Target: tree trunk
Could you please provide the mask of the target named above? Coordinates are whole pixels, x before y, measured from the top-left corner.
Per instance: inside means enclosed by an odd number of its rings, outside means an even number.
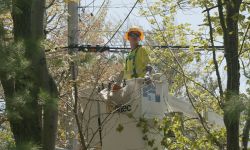
[[[7,80],[7,78],[3,79],[2,77],[1,82],[4,89],[6,104],[6,108],[8,115],[8,119],[10,123],[11,129],[13,133],[16,144],[17,149],[26,149],[23,147],[27,145],[27,144],[31,144],[40,145],[41,143],[40,139],[41,137],[41,126],[39,118],[39,106],[38,106],[36,101],[29,101],[35,98],[32,94],[30,99],[26,99],[26,103],[24,107],[19,107],[15,104],[16,99],[14,97],[15,93],[22,92],[22,88],[27,88],[21,83],[17,83],[19,82],[15,83],[24,86],[22,87],[15,87],[15,90],[14,87],[13,80]]]
[[[33,52],[35,60],[38,65],[36,66],[37,72],[37,78],[40,86],[49,96],[49,98],[45,104],[43,108],[43,127],[42,138],[43,150],[51,150],[55,149],[56,136],[57,124],[58,114],[57,105],[57,101],[58,93],[57,88],[52,78],[49,74],[46,61],[44,49],[42,48],[41,47],[39,42],[43,39],[44,39],[44,22],[45,4],[45,0],[34,0],[33,3],[32,7],[31,22],[31,29],[32,37],[35,41],[34,42],[35,46],[38,51],[37,54]],[[39,58],[36,58],[36,54],[37,56]]]
[[[41,117],[39,117],[41,112],[41,108],[37,102],[38,92],[39,88],[34,86],[37,83],[31,82],[33,77],[32,74],[28,75],[28,70],[22,76],[23,79],[8,79],[6,74],[1,80],[3,86],[6,99],[6,107],[10,124],[16,143],[17,149],[24,149],[24,145],[30,144],[41,145]],[[14,26],[14,36],[15,42],[20,42],[22,39],[24,43],[28,43],[28,39],[31,35],[31,0],[13,0],[13,9],[12,14]],[[26,103],[21,107],[17,106],[15,96],[22,93],[24,94],[25,90],[29,91],[28,97],[23,97],[23,101]],[[28,82],[23,81],[27,80]]]
[[[225,1],[226,7],[226,18],[225,22],[227,30],[227,34],[226,38],[224,35],[225,57],[226,57],[227,71],[227,81],[226,100],[233,109],[234,110],[225,110],[224,113],[224,120],[227,132],[227,149],[230,150],[239,150],[239,128],[240,108],[235,108],[232,104],[231,102],[236,102],[237,104],[239,100],[238,98],[239,94],[240,78],[240,70],[238,50],[238,20],[237,15],[239,14],[239,10],[241,2],[240,0],[233,0],[229,1]]]
[[[13,31],[15,43],[21,42],[24,44],[25,52],[25,58],[31,63],[23,72],[23,74],[10,79],[8,77],[8,72],[4,75],[1,76],[1,82],[3,86],[6,100],[6,108],[11,127],[15,140],[17,149],[28,149],[27,145],[35,145],[43,148],[43,150],[51,150],[55,149],[55,145],[57,122],[57,100],[58,94],[56,86],[52,78],[49,74],[46,62],[44,51],[40,44],[44,37],[43,32],[43,22],[44,16],[45,0],[12,0],[12,15],[14,27]],[[42,90],[44,92],[49,95],[45,98],[43,106],[38,103],[39,95]],[[18,105],[17,98],[18,94],[21,95],[22,105]]]

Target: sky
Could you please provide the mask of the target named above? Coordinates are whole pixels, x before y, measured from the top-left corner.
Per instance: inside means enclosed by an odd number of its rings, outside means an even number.
[[[133,5],[135,4],[136,0],[110,0],[109,2],[107,18],[109,20],[115,24],[117,24],[118,21],[123,20],[124,20],[127,15],[132,8]],[[123,27],[127,27],[131,25],[137,25],[141,26],[145,30],[149,30],[151,29],[151,25],[147,22],[146,18],[139,15],[139,11],[140,7],[147,9],[147,5],[146,0],[143,1],[145,2],[141,3],[138,3],[137,5],[123,26]],[[193,9],[193,10],[186,12],[178,12],[177,16],[176,23],[189,23],[191,24],[193,29],[197,28],[199,24],[202,24],[202,16],[201,12],[202,10],[197,9]],[[86,9],[91,12],[95,12],[99,9],[101,5],[104,0],[95,0],[93,4],[92,1],[86,0],[82,0],[81,5],[84,6],[88,6]],[[150,6],[155,2],[159,0],[147,0],[149,6]]]
[[[0,98],[0,113],[2,113],[5,108],[4,101],[5,100]]]

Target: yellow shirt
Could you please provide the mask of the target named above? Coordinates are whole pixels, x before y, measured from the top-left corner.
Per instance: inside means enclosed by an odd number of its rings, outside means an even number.
[[[146,67],[150,62],[149,57],[147,51],[144,47],[140,46],[130,52],[126,58],[124,73],[124,78],[127,79],[142,77],[144,77],[146,73]]]

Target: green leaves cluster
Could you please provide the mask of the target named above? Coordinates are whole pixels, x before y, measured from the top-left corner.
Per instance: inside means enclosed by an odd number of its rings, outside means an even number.
[[[137,126],[142,129],[143,135],[144,133],[143,139],[147,144],[147,145],[153,149],[159,149],[159,147],[156,147],[156,140],[160,140],[160,145],[167,149],[191,149],[189,150],[198,149],[205,149],[209,150],[220,149],[214,142],[215,137],[220,143],[225,143],[225,128],[219,128],[211,130],[211,135],[206,134],[206,133],[202,126],[197,122],[199,120],[183,117],[183,113],[169,113],[168,115],[160,120],[156,118],[153,122],[142,118],[138,122]],[[156,138],[155,132],[161,137],[160,139]]]
[[[0,149],[3,150],[9,150],[14,149],[15,143],[13,137],[12,139],[13,135],[14,134],[12,134],[8,123],[6,122],[5,122],[1,124],[0,127]]]
[[[30,63],[25,57],[25,49],[22,42],[21,42],[19,43],[18,43],[6,46],[2,46],[0,50],[0,63],[3,65],[0,65],[0,75],[8,74],[7,75],[7,79],[13,79],[18,77],[20,77],[29,72],[26,72],[27,67],[31,64]]]
[[[11,1],[9,0],[0,0],[0,14],[1,14],[9,10],[11,6]]]

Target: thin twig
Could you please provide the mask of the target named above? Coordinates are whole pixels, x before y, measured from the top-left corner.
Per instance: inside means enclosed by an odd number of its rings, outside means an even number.
[[[246,71],[244,63],[241,58],[240,61],[241,61],[244,74],[245,77],[249,79],[250,79],[250,76]]]
[[[206,9],[201,12],[203,13],[209,11],[215,8],[219,7],[219,5],[215,5],[215,6],[208,8],[206,5]],[[224,5],[226,3],[223,3],[220,5]]]
[[[246,31],[243,38],[242,43],[240,48],[239,55],[241,55],[244,45],[245,40],[248,33],[248,31],[250,27],[250,21],[247,27]]]
[[[57,14],[54,14],[48,21],[48,17],[46,18],[47,22],[46,23],[48,24],[55,18]]]
[[[55,0],[52,0],[50,4],[44,8],[46,9],[50,8],[55,2]]]

